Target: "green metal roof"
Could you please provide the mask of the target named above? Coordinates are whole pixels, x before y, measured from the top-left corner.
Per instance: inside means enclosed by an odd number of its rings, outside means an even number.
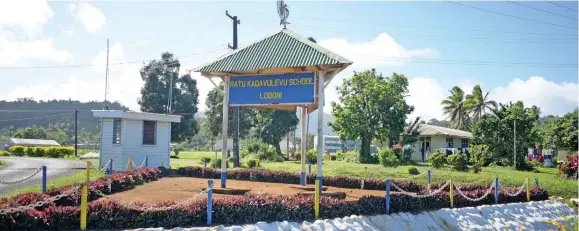
[[[330,51],[300,35],[284,28],[283,30],[245,47],[237,50],[219,59],[194,69],[197,72],[240,72],[273,68],[294,67],[302,67],[320,65],[334,65],[345,64],[349,65],[353,62]]]

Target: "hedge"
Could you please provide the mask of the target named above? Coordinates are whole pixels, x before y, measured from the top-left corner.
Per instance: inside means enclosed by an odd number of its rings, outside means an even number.
[[[74,148],[65,146],[43,146],[35,147],[17,146],[13,146],[8,149],[13,155],[18,156],[22,156],[26,155],[32,157],[40,157],[61,158],[74,154]]]
[[[91,201],[102,197],[97,194],[98,191],[108,194],[119,192],[134,188],[137,185],[156,180],[162,176],[162,170],[155,168],[142,168],[134,171],[115,173],[111,175],[104,176],[94,181],[89,181],[88,194],[88,200]],[[50,189],[45,193],[26,193],[17,195],[11,198],[0,198],[0,208],[9,208],[23,206],[33,204],[37,202],[63,193],[70,190],[75,185],[69,185],[56,189]],[[76,206],[80,205],[80,193],[77,193],[71,196],[66,196],[54,202],[54,206]]]
[[[314,202],[313,197],[259,195],[219,198],[213,201],[213,224],[223,224],[227,225],[255,223],[261,221],[265,222],[282,221],[294,221],[313,220],[314,212],[313,208]],[[87,229],[120,229],[154,227],[171,228],[175,227],[206,226],[206,199],[202,199],[185,206],[171,210],[154,212],[142,212],[126,208],[110,200],[103,199],[89,202]],[[46,208],[7,215],[0,215],[0,227],[7,231],[18,230],[77,230],[79,226],[80,208],[76,206],[58,206],[52,205]],[[356,202],[347,202],[343,200],[322,197],[320,204],[320,218],[332,218],[349,216],[353,214],[362,215],[376,215],[385,213],[385,197],[365,196]],[[399,194],[391,194],[391,213],[432,210],[450,207],[449,195],[445,191],[432,197],[424,198],[414,198],[407,195]],[[458,196],[454,197],[454,208],[492,204],[495,196],[491,194],[481,201],[473,202]],[[508,196],[501,192],[499,196],[499,203],[526,202],[525,195],[513,197]],[[542,188],[535,188],[531,190],[531,200],[544,200],[548,198],[547,192]],[[467,193],[473,197],[481,197],[487,190],[476,190]],[[169,201],[154,206],[169,206],[178,202]]]
[[[268,182],[275,183],[296,184],[300,184],[300,173],[279,171],[254,169],[239,169],[237,170],[232,170],[227,172],[227,179],[249,181]],[[323,176],[322,183],[325,186],[330,186],[344,188],[360,188],[362,179],[364,182],[364,189],[385,190],[386,188],[386,184],[384,180],[364,179],[342,176]],[[183,176],[202,178],[220,179],[220,170],[193,166],[191,167],[183,167],[178,169],[178,173]],[[419,192],[426,189],[425,187],[414,182],[400,181],[392,181],[398,186],[408,192]],[[316,174],[307,174],[307,184],[315,184]],[[390,190],[396,191],[395,187]]]

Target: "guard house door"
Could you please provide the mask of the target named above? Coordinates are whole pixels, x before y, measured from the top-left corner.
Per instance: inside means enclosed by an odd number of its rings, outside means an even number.
[[[419,138],[420,146],[420,150],[422,161],[423,162],[424,162],[428,159],[428,155],[430,154],[431,141],[431,137],[421,137]]]

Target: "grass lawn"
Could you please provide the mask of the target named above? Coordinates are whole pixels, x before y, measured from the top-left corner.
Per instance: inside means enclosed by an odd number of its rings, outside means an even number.
[[[421,173],[430,169],[432,170],[432,183],[438,183],[443,182],[451,178],[457,182],[464,183],[491,184],[494,179],[498,177],[501,184],[507,187],[518,187],[522,186],[527,177],[530,179],[531,187],[534,187],[534,178],[539,179],[539,184],[547,189],[551,195],[563,197],[568,201],[571,198],[576,198],[578,194],[578,182],[573,180],[567,180],[557,177],[558,169],[554,168],[537,168],[537,172],[530,172],[518,171],[502,167],[484,167],[480,173],[450,171],[448,168],[440,169],[433,169],[429,163],[421,163],[415,166]],[[323,174],[334,176],[338,175],[356,177],[364,177],[377,179],[400,178],[407,178],[412,176],[408,172],[408,166],[400,166],[396,168],[387,167],[383,167],[377,164],[366,164],[352,163],[337,161],[324,161]],[[215,152],[181,152],[178,159],[171,159],[171,167],[174,169],[186,166],[202,166],[201,158],[206,157],[214,158]],[[301,169],[299,162],[290,161],[279,163],[260,163],[265,169],[295,172],[299,172]],[[427,174],[411,179],[411,180],[421,184],[427,184]],[[316,173],[316,166],[312,164],[312,173]],[[220,151],[216,155],[221,156]],[[309,170],[306,164],[306,172]]]
[[[77,173],[66,176],[61,177],[54,179],[48,179],[47,185],[47,189],[55,188],[59,188],[68,185],[83,182],[86,178],[86,171],[82,171]],[[0,197],[11,197],[20,194],[30,192],[41,192],[42,186],[41,184],[38,184],[11,191],[5,195],[1,195]],[[104,176],[104,173],[94,169],[90,172],[90,180],[94,180]]]
[[[0,167],[2,167],[6,165],[8,164],[4,161],[1,161],[0,159]]]

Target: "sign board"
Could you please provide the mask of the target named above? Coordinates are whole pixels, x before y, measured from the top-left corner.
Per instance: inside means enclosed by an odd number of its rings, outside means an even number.
[[[229,91],[229,104],[234,106],[241,105],[256,105],[279,104],[309,104],[314,103],[315,77],[314,71],[306,73],[301,73],[274,75],[246,76],[233,76],[230,78]]]

